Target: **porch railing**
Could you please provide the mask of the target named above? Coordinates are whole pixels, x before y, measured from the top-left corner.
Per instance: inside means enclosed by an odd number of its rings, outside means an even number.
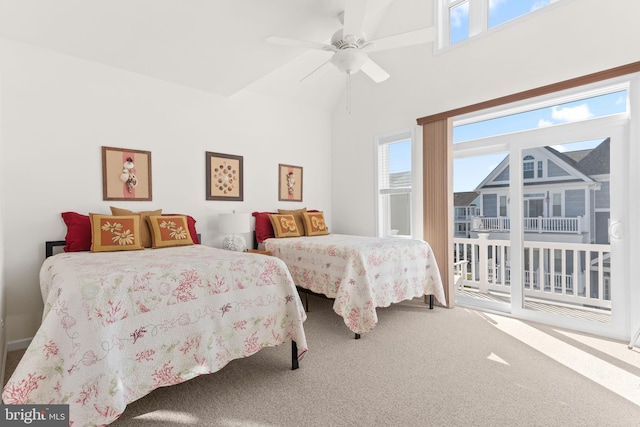
[[[540,217],[524,218],[524,232],[550,233],[572,233],[579,234],[583,232],[583,217]],[[510,231],[510,218],[500,217],[477,217],[472,220],[472,231]]]
[[[610,245],[556,242],[525,241],[522,278],[523,292],[525,296],[584,306],[607,309],[611,309],[610,280]],[[481,292],[497,291],[509,294],[514,272],[511,268],[511,254],[510,241],[489,239],[488,234],[482,233],[476,239],[466,238],[454,238],[454,262],[465,260],[467,270],[464,279],[465,286],[477,288]]]

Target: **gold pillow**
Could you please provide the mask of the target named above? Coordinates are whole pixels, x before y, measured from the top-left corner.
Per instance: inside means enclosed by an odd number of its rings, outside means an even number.
[[[307,211],[306,206],[305,208],[294,210],[288,210],[278,209],[278,214],[289,214],[293,215],[298,229],[301,237],[306,234],[305,230],[304,225],[303,213]]]
[[[128,250],[140,250],[144,248],[140,242],[141,219],[141,215],[111,216],[91,213],[90,218],[92,239],[91,252],[123,251]]]
[[[148,216],[147,221],[151,231],[152,243],[152,248],[158,248],[188,245],[193,245],[194,243],[189,232],[187,219],[187,215],[159,215],[157,216]]]
[[[322,211],[318,212],[304,212],[303,215],[305,227],[306,235],[311,236],[321,235],[325,235],[329,234],[325,221],[324,216]]]
[[[289,237],[297,237],[301,236],[294,217],[292,214],[280,215],[282,214],[272,214],[268,215],[273,227],[275,236],[276,238]]]
[[[137,214],[141,215],[141,229],[140,236],[143,247],[148,248],[152,247],[152,242],[151,233],[147,222],[146,217],[152,215],[162,215],[162,209],[155,210],[151,211],[144,211],[134,212],[130,210],[111,206],[110,207],[112,215],[130,215]]]

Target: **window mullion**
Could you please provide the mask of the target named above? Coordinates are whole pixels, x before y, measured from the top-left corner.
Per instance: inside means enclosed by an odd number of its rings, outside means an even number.
[[[488,27],[488,16],[489,0],[469,0],[469,37],[473,37],[486,31]]]

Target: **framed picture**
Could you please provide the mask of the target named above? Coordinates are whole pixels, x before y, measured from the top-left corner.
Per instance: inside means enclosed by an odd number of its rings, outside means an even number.
[[[152,201],[152,194],[151,152],[147,151],[109,147],[102,146],[102,155],[103,193],[103,200],[130,201]]]
[[[216,200],[239,201],[243,201],[243,157],[239,156],[210,152],[206,152],[206,200]]]
[[[279,201],[302,201],[303,197],[303,168],[299,166],[295,166],[282,164],[279,164]]]

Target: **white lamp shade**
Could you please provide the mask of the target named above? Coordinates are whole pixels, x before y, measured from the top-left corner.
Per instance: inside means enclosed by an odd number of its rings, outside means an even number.
[[[223,213],[218,215],[218,227],[221,232],[227,234],[237,234],[248,233],[250,230],[250,213]]]

